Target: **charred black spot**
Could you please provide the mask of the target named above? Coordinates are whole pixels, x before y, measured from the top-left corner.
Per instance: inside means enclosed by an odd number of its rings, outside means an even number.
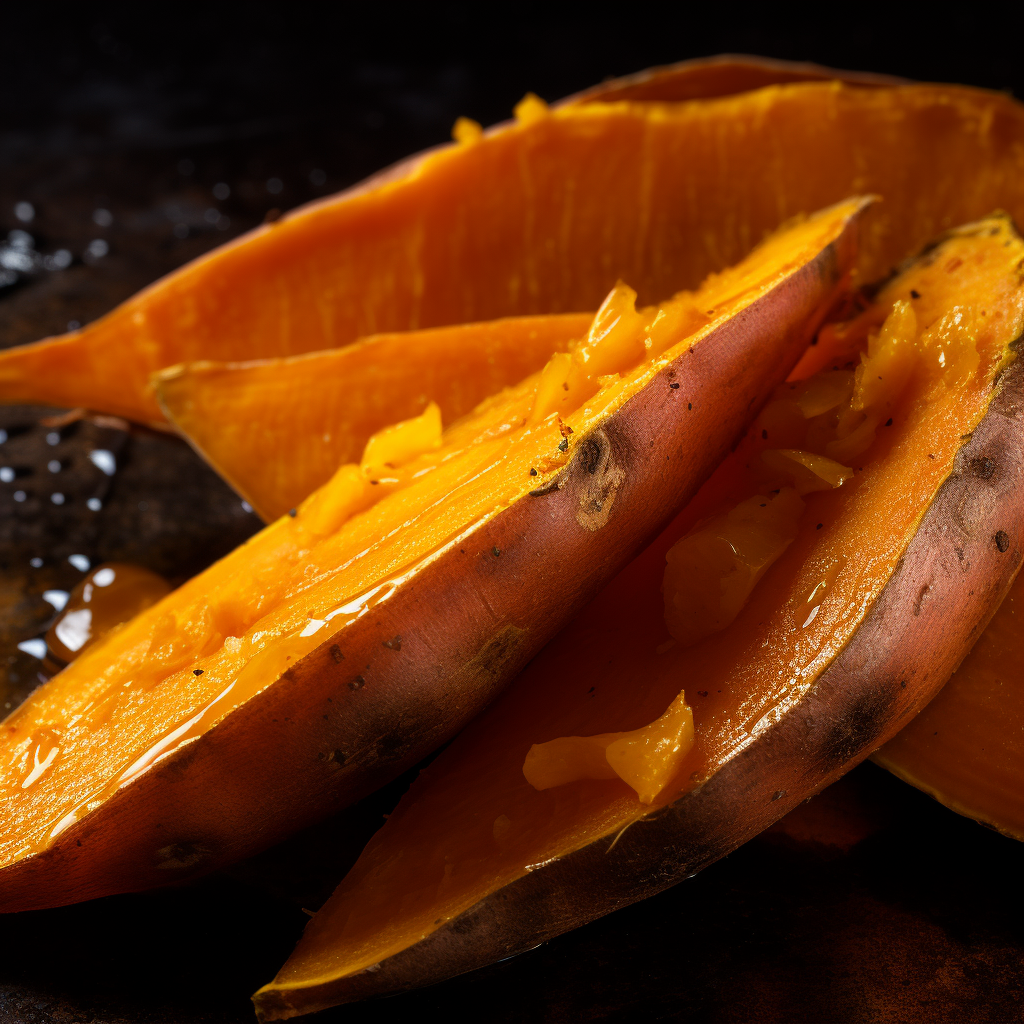
[[[820,744],[820,748],[826,771],[846,766],[851,759],[872,745],[892,718],[896,706],[898,689],[895,683],[876,681],[867,692],[862,693],[846,710],[830,720],[830,724]]]
[[[994,539],[997,547],[1000,552],[1005,552],[1008,550],[1010,543],[1010,539],[1008,535],[1005,531],[1000,530],[995,534]]]
[[[594,438],[587,438],[581,443],[579,456],[581,464],[587,473],[591,475],[595,474],[600,463],[600,459],[602,454],[602,446]]]
[[[993,474],[995,470],[995,464],[993,460],[987,457],[975,457],[970,461],[969,466],[970,471],[976,476],[982,479],[989,479]]]

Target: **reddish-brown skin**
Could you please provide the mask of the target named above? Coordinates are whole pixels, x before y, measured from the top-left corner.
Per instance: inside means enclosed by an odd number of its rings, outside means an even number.
[[[711,473],[803,351],[811,328],[856,256],[856,214],[836,240],[791,276],[703,339],[574,446],[569,462],[553,481],[508,507],[401,585],[390,599],[339,632],[208,732],[162,761],[60,835],[52,848],[0,870],[0,911],[35,909],[180,881],[252,853],[378,788],[449,738],[499,692],[554,633],[659,531]],[[607,521],[594,530],[579,522],[588,519]]]
[[[643,827],[629,828],[613,842],[608,836],[538,869],[487,897],[421,942],[368,970],[312,990],[260,995],[256,1008],[262,1020],[275,1020],[333,1005],[431,984],[525,951],[564,932],[672,886],[724,856],[842,775],[891,737],[929,702],[973,645],[1011,585],[1024,555],[1024,362],[1017,361],[1003,375],[987,414],[956,457],[953,472],[938,492],[879,599],[841,653],[795,708],[738,754],[699,789],[643,819]]]
[[[888,75],[836,70],[812,63],[782,61],[747,55],[724,54],[708,58],[695,59],[649,69],[599,84],[562,100],[557,106],[591,102],[673,102],[724,97],[772,85],[822,81],[839,81],[858,87],[882,87],[906,84],[908,80]]]

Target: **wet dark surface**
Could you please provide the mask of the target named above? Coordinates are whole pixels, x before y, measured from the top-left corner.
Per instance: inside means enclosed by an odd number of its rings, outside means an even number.
[[[329,28],[253,7],[245,19],[214,9],[152,31],[145,18],[87,12],[59,22],[38,11],[5,13],[5,60],[0,68],[0,240],[0,347],[28,341],[93,319],[162,274],[282,210],[342,187],[410,152],[445,140],[457,114],[493,123],[530,87],[551,100],[611,75],[690,56],[730,49],[1018,91],[1024,86],[1013,18],[966,15],[933,40],[913,18],[879,33],[865,17],[836,34],[806,25],[676,24],[656,33],[641,24],[590,24],[529,5],[505,10],[505,26],[484,27],[476,10],[442,6],[399,30],[396,19],[363,15]],[[420,993],[321,1015],[324,1021],[394,1021],[436,1013],[488,1021],[1020,1021],[1024,954],[1017,844],[951,814],[869,765],[789,817],[786,823],[684,885],[513,960]],[[0,921],[0,1023],[232,1022],[253,1020],[247,995],[274,974],[313,909],[323,901],[407,784],[407,778],[324,826],[191,888],[15,916]],[[33,651],[55,613],[44,592],[71,590],[91,563],[132,561],[180,583],[259,528],[255,518],[182,442],[115,422],[43,423],[57,411],[7,407],[0,417],[0,712],[18,704],[45,671]]]

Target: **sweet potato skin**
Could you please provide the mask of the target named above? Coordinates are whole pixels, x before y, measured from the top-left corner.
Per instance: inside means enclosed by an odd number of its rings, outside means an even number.
[[[580,607],[657,533],[716,466],[805,348],[812,319],[823,310],[855,259],[858,212],[817,256],[683,354],[590,434],[578,440],[565,467],[552,481],[493,516],[403,576],[359,617],[203,735],[176,750],[58,836],[50,848],[0,870],[0,911],[33,909],[177,882],[254,852],[381,786],[451,736],[485,705]]]
[[[392,993],[444,980],[515,954],[686,879],[733,850],[854,766],[894,735],[930,701],[980,635],[1010,587],[1024,556],[1024,366],[1019,360],[1004,371],[988,411],[956,457],[954,469],[925,514],[900,563],[853,638],[793,710],[763,732],[706,783],[611,839],[603,838],[567,856],[541,866],[484,899],[416,945],[366,971],[312,989],[290,992],[269,989],[254,996],[260,1020],[284,1019],[337,1004]],[[990,476],[977,473],[978,465],[995,466]]]

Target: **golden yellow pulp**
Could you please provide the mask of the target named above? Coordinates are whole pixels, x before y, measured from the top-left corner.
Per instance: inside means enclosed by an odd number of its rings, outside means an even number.
[[[670,528],[577,616],[489,709],[471,723],[419,777],[327,904],[310,923],[295,953],[265,992],[286,998],[362,971],[414,945],[488,896],[549,862],[599,842],[605,850],[626,828],[644,829],[643,818],[702,783],[794,708],[849,642],[887,583],[969,434],[989,409],[995,376],[1014,356],[1010,345],[1024,331],[1024,290],[1018,273],[1024,245],[1005,221],[993,219],[960,231],[883,288],[861,319],[822,331],[801,368],[801,377],[826,376],[781,389],[748,436]],[[879,407],[850,408],[857,368],[873,358],[868,342],[901,302],[911,302],[917,322],[914,370],[862,454],[845,463],[855,474],[840,486],[806,492],[798,534],[766,571],[731,624],[684,649],[665,628],[661,584],[668,550],[699,524],[726,513],[764,491],[764,450],[827,451],[808,436],[821,428],[825,446],[860,429],[844,413],[870,414]],[[616,773],[612,778],[594,744],[587,744],[586,763],[601,778],[583,777],[537,790],[522,774],[530,748],[566,737],[606,737],[610,732],[643,730],[677,700],[684,686],[693,717],[694,743],[668,783],[649,805]],[[955,345],[972,362],[962,328],[968,325],[979,360],[975,373],[945,376]],[[841,414],[850,432],[839,438]],[[833,405],[831,390],[845,397]]]
[[[608,370],[595,378],[584,373],[577,394],[581,404],[533,417],[545,371],[493,396],[445,431],[438,446],[433,416],[376,436],[367,446],[367,466],[342,466],[331,481],[300,506],[81,657],[5,720],[0,751],[3,830],[0,834],[0,865],[46,848],[64,830],[126,784],[203,733],[282,675],[287,669],[387,597],[410,573],[553,475],[571,458],[573,441],[606,418],[700,338],[806,263],[837,235],[861,202],[851,199],[768,240],[746,262],[710,279],[694,296],[686,293],[654,310],[634,311],[626,289],[615,289],[578,348],[588,356],[583,364]],[[56,735],[58,751],[28,787],[23,786],[40,744],[49,744]],[[631,325],[630,330],[605,330],[610,309]],[[704,311],[701,329],[693,331],[693,305]]]

